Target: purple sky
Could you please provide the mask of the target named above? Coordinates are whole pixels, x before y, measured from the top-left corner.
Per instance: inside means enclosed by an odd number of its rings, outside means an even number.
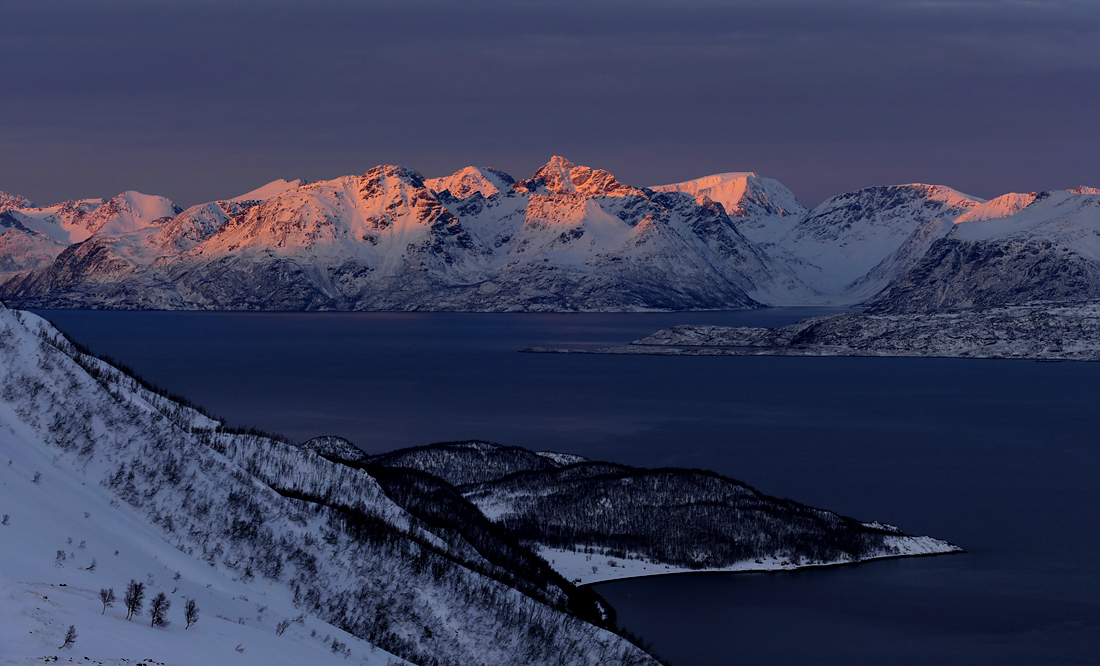
[[[110,196],[128,188],[167,196],[184,205],[240,194],[275,178],[328,179],[388,162],[411,166],[432,177],[472,164],[492,166],[524,178],[553,154],[610,171],[631,185],[654,185],[724,171],[753,170],[786,183],[807,205],[857,187],[918,181],[946,184],[977,196],[1100,184],[1100,2],[1084,1],[847,1],[509,2],[427,0],[394,2],[231,0],[204,2],[167,0],[95,1],[6,0],[0,46],[0,190],[23,194],[41,205],[75,197]]]

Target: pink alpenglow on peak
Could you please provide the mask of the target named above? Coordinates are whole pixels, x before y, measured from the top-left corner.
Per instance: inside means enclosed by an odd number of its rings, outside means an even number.
[[[428,179],[424,180],[425,186],[435,194],[440,194],[445,191],[457,199],[466,199],[475,194],[479,194],[486,198],[496,195],[505,194],[511,189],[515,181],[511,176],[501,171],[485,167],[468,166],[449,176]]]
[[[610,172],[583,166],[578,166],[561,156],[554,156],[547,164],[539,168],[531,178],[516,182],[512,191],[519,193],[542,194],[580,194],[587,198],[608,197],[621,197],[644,194],[640,189],[621,184]]]
[[[34,204],[21,195],[10,194],[6,192],[0,191],[0,212],[10,209],[35,208]]]
[[[265,201],[285,192],[308,184],[308,181],[301,179],[290,180],[278,179],[247,193],[227,200],[231,202]]]
[[[1009,193],[995,198],[979,205],[955,219],[955,224],[1009,217],[1029,206],[1038,197],[1036,192],[1030,193]]]
[[[26,210],[27,215],[49,226],[51,236],[63,235],[67,243],[81,242],[93,236],[119,236],[158,225],[157,222],[172,217],[182,211],[170,200],[161,196],[144,194],[134,191],[126,191],[109,200],[95,199],[67,202],[46,208]]]
[[[116,236],[125,234],[152,226],[155,221],[165,218],[169,218],[182,211],[165,197],[144,194],[134,191],[127,191],[103,203],[77,221],[69,230],[71,242],[80,242],[94,235],[109,236]]]
[[[1011,217],[1030,206],[1038,199],[1044,199],[1054,193],[1010,193],[999,196],[974,208],[956,219],[955,224]],[[1086,186],[1080,186],[1065,191],[1072,195],[1085,195],[1090,196],[1100,194],[1100,189]]]
[[[666,192],[678,191],[697,196],[703,195],[722,206],[731,217],[746,217],[762,215],[775,216],[794,216],[804,214],[807,209],[799,203],[796,197],[791,191],[776,180],[758,177],[754,172],[730,172],[702,177],[697,179],[674,184],[655,186],[650,189]]]

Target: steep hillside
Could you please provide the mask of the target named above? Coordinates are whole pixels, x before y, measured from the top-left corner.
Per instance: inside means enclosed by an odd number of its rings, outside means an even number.
[[[12,530],[0,552],[0,584],[6,621],[0,627],[0,645],[5,663],[56,654],[68,624],[75,624],[98,661],[155,659],[165,663],[212,663],[229,658],[258,663],[323,663],[323,650],[378,664],[386,651],[418,664],[515,663],[552,664],[653,663],[652,659],[623,639],[578,617],[566,584],[540,578],[540,585],[502,566],[496,550],[490,559],[454,530],[434,525],[403,509],[370,474],[271,438],[230,433],[200,413],[152,391],[103,362],[82,353],[39,317],[0,309],[0,419],[6,459],[0,490],[5,521],[0,530]],[[95,600],[98,588],[113,586],[117,594],[129,578],[148,584],[148,597],[163,591],[172,605],[171,625],[141,632]],[[185,596],[196,598],[207,613],[196,627],[184,628],[178,614]]]

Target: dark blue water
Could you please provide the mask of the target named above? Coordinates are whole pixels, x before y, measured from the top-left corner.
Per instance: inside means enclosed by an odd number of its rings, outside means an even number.
[[[234,425],[254,426],[302,439],[321,434],[342,434],[370,452],[453,439],[477,438],[646,466],[671,465],[712,468],[767,492],[956,542],[970,551],[965,555],[880,562],[846,568],[771,575],[694,575],[641,579],[598,586],[617,609],[621,624],[641,635],[675,665],[844,663],[1097,664],[1100,656],[1100,364],[924,359],[709,358],[518,354],[529,345],[592,346],[623,343],[675,323],[779,325],[815,312],[774,310],[765,312],[622,315],[303,314],[161,313],[51,311],[42,313],[79,341],[130,365],[147,378],[208,408]]]

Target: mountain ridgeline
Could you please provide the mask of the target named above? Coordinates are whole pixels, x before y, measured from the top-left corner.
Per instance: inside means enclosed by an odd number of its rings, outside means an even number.
[[[571,311],[757,307],[758,303],[747,294],[757,280],[781,279],[770,264],[738,231],[722,207],[704,196],[639,189],[623,185],[607,172],[577,166],[557,156],[528,179],[517,182],[491,169],[468,168],[448,178],[426,179],[411,169],[389,165],[330,181],[267,188],[261,193],[193,207],[169,217],[160,208],[99,233],[87,234],[82,218],[66,217],[66,205],[35,209],[13,199],[8,211],[10,229],[0,241],[10,272],[0,290],[0,297],[23,306],[174,309]],[[148,198],[134,192],[108,201],[78,202],[94,212],[118,202]]]
[[[19,307],[66,308],[266,310],[611,311],[734,309],[789,305],[872,305],[880,312],[917,312],[1019,304],[1037,300],[1092,301],[1100,292],[1100,190],[1083,186],[1062,192],[1010,193],[987,202],[944,186],[919,184],[873,187],[834,196],[808,211],[782,183],[750,172],[731,172],[655,187],[631,187],[608,173],[556,157],[521,181],[491,168],[467,167],[450,176],[427,178],[409,168],[384,164],[359,175],[314,182],[280,180],[233,199],[206,203],[183,210],[166,198],[127,191],[111,199],[87,199],[39,207],[24,198],[0,192],[0,298]]]

